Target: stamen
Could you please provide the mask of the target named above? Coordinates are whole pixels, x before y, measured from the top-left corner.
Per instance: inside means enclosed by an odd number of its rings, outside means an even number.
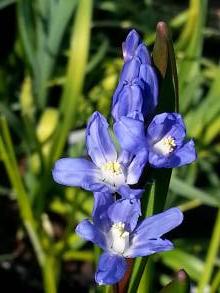
[[[176,146],[175,139],[173,137],[169,136],[165,137],[156,143],[154,145],[154,149],[159,152],[159,153],[163,155],[167,155],[173,152]]]
[[[118,254],[123,254],[123,253],[129,246],[129,232],[125,230],[125,224],[121,222],[113,224],[109,232],[111,241],[110,242],[110,247],[113,251],[114,252]]]
[[[120,164],[116,161],[114,162],[110,161],[108,162],[104,165],[102,166],[102,170],[107,171],[109,171],[113,173],[114,174],[118,175],[122,173],[122,170]]]
[[[123,171],[121,165],[116,161],[110,161],[103,165],[101,169],[103,178],[102,177],[103,182],[109,183],[110,184],[114,187],[116,187],[124,183],[125,179]]]

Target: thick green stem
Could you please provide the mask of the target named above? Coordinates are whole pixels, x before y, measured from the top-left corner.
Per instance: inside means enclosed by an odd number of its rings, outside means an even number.
[[[211,288],[210,293],[214,293],[218,291],[217,290],[220,286],[220,272],[219,270],[215,277],[211,285]]]
[[[139,288],[140,281],[142,277],[146,265],[148,260],[148,257],[144,257],[136,259],[135,264],[135,268],[137,268],[133,271],[132,276],[130,281],[130,285],[128,291],[128,293],[130,293],[137,292],[138,286]],[[138,264],[138,265],[136,264],[137,262]]]
[[[217,215],[215,224],[211,240],[209,247],[208,253],[206,258],[206,262],[204,268],[203,273],[200,280],[198,287],[198,293],[203,293],[205,289],[205,288],[209,283],[214,267],[215,260],[217,255],[220,243],[220,207],[217,214]]]
[[[45,293],[56,293],[57,291],[57,262],[54,256],[48,255],[47,255],[45,259],[45,263],[43,268],[42,269],[43,278]]]

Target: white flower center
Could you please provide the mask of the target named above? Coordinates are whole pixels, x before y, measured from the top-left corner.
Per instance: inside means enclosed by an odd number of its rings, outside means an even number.
[[[116,161],[109,161],[101,167],[102,175],[103,179],[102,180],[107,183],[108,183],[114,187],[115,188],[117,188],[119,186],[124,184],[125,182],[125,178],[121,165]]]
[[[110,248],[114,253],[122,255],[123,254],[125,250],[129,248],[129,232],[124,229],[125,225],[124,223],[121,222],[113,224],[109,232],[110,244]]]
[[[155,150],[159,153],[163,155],[167,155],[171,153],[172,153],[176,146],[176,144],[174,138],[170,136],[167,136],[165,137],[156,143],[155,143],[153,147],[154,147]]]

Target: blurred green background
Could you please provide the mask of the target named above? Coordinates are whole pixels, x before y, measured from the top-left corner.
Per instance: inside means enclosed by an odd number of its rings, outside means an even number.
[[[178,70],[180,111],[185,120],[189,136],[195,139],[198,156],[198,161],[189,166],[174,170],[165,207],[178,206],[185,212],[185,223],[177,230],[169,234],[169,238],[176,244],[176,250],[151,257],[140,284],[138,292],[156,293],[172,279],[174,272],[184,268],[191,280],[192,292],[220,292],[220,257],[219,253],[220,233],[220,156],[220,5],[219,1],[194,0],[188,1],[138,0],[93,0],[0,0],[0,167],[1,173],[0,192],[0,279],[3,286],[7,286],[7,292],[12,292],[16,287],[16,292],[77,292],[103,292],[109,288],[95,286],[93,278],[99,250],[90,244],[86,243],[74,234],[74,228],[79,221],[90,216],[93,203],[93,195],[77,188],[65,188],[52,181],[51,169],[56,159],[66,156],[85,156],[84,133],[88,117],[96,110],[109,117],[110,113],[111,98],[117,83],[122,65],[121,44],[130,29],[136,28],[151,51],[155,38],[155,30],[157,22],[162,20],[168,22],[172,32]]]

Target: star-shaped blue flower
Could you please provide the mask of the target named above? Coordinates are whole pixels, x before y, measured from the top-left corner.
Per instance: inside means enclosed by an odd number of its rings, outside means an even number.
[[[69,186],[77,186],[93,192],[108,192],[113,193],[117,192],[123,196],[129,198],[140,197],[142,190],[138,189],[131,189],[129,185],[137,183],[141,174],[142,167],[140,164],[145,165],[145,161],[140,162],[139,158],[122,150],[118,156],[118,154],[108,131],[108,124],[106,120],[99,112],[94,112],[88,123],[86,133],[86,142],[88,153],[92,161],[82,158],[64,158],[57,161],[52,172],[55,181],[61,184]]]
[[[124,199],[113,202],[113,198],[104,193],[99,193],[95,195],[95,205],[93,213],[93,222],[84,219],[76,228],[76,233],[85,239],[91,241],[103,249],[104,251],[100,258],[95,278],[97,283],[102,284],[112,284],[116,283],[122,279],[126,271],[127,267],[126,258],[132,258],[150,255],[159,252],[173,249],[173,244],[169,241],[160,237],[182,223],[183,218],[183,213],[177,208],[172,208],[162,213],[150,217],[138,223],[138,218],[140,214],[140,205],[139,200],[132,200]]]
[[[121,117],[120,120],[115,123],[114,130],[122,148],[137,156],[137,157],[141,155],[143,159],[147,157],[150,165],[155,168],[172,168],[181,166],[193,162],[197,157],[193,140],[185,140],[186,133],[186,129],[181,115],[176,113],[163,113],[155,116],[145,131],[144,119],[135,119],[132,117]]]

